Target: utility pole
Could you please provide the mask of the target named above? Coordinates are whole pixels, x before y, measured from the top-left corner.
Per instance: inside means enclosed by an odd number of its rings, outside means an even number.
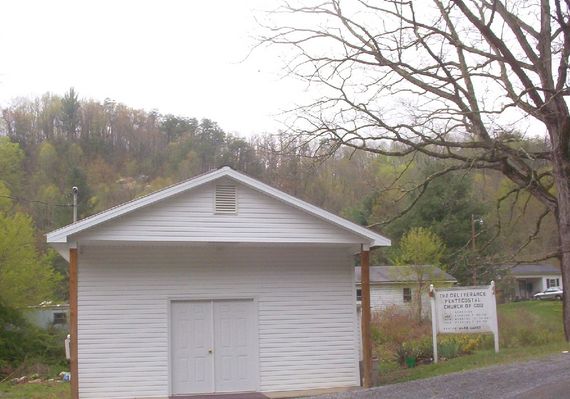
[[[477,249],[476,242],[476,237],[477,237],[475,224],[483,224],[483,219],[472,214],[471,217],[471,238],[472,248],[473,254],[476,254]],[[473,266],[472,274],[473,286],[477,285],[477,266],[475,263]]]
[[[74,186],[72,189],[73,199],[73,222],[74,224],[77,220],[77,211],[78,193],[78,187]]]

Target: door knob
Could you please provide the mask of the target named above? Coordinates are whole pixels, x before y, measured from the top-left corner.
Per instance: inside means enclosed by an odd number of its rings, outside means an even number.
[[[213,353],[213,349],[210,348],[208,351],[209,354],[212,354]]]

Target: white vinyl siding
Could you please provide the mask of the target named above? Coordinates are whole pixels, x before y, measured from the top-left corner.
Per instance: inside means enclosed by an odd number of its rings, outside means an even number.
[[[238,212],[217,214],[215,210],[215,198],[216,185],[233,183],[231,179],[209,183],[190,191],[159,202],[142,209],[84,231],[73,238],[80,241],[89,240],[118,241],[139,241],[178,242],[182,241],[205,242],[311,243],[326,243],[330,244],[347,243],[359,244],[363,242],[363,238],[342,228],[334,226],[325,221],[236,182]]]
[[[375,285],[371,285],[370,289],[371,301],[371,307],[373,311],[377,311],[382,310],[390,306],[399,306],[406,309],[412,309],[413,302],[416,287],[412,284],[407,285],[405,284],[388,284]],[[403,288],[410,288],[412,293],[412,302],[404,302],[403,293]]]
[[[242,247],[235,245],[184,248],[180,246],[156,246],[107,247],[79,247],[79,382],[81,399],[103,398],[167,397],[169,393],[169,299],[254,298],[257,308],[259,359],[259,391],[274,391],[349,386],[359,385],[354,282],[350,256],[346,250],[320,247]]]
[[[404,283],[390,283],[374,284],[370,286],[371,304],[372,311],[380,311],[391,306],[398,306],[403,308],[401,309],[412,309],[416,296],[417,285],[412,282],[408,284]],[[426,283],[426,287],[422,293],[422,308],[428,313],[430,307],[428,291],[427,287],[430,283]],[[411,289],[411,302],[404,302],[403,288],[407,288],[406,287]],[[437,283],[437,287],[449,287],[453,286],[453,283],[449,282],[441,282]]]
[[[541,287],[536,287],[541,291],[542,291],[548,288],[553,287],[559,287],[563,290],[563,285],[561,276],[559,275],[550,275],[548,276],[544,276],[543,279],[543,286]]]

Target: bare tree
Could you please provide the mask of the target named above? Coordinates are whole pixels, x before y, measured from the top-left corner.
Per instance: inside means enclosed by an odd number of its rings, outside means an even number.
[[[389,156],[401,156],[418,152],[453,162],[437,176],[459,169],[492,169],[500,172],[516,184],[515,192],[526,190],[543,204],[545,214],[552,213],[557,221],[559,244],[556,251],[544,256],[559,258],[565,287],[570,288],[570,116],[566,98],[569,94],[568,79],[568,60],[570,52],[570,0],[409,0],[320,0],[289,3],[269,15],[262,43],[287,46],[289,56],[288,70],[317,88],[315,100],[296,109],[296,119],[292,129],[297,135],[317,142],[332,152],[342,145]],[[545,137],[546,148],[530,150],[513,139],[513,132]],[[566,339],[570,341],[570,295],[564,297],[564,322]]]

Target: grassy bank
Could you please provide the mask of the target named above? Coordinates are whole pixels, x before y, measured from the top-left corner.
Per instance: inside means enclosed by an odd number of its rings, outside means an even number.
[[[512,363],[520,361],[535,359],[558,353],[564,350],[570,350],[570,344],[562,343],[553,344],[527,348],[512,348],[502,349],[499,353],[495,353],[494,350],[479,350],[470,355],[463,356],[435,364],[422,365],[414,368],[406,368],[394,367],[393,363],[389,364],[385,364],[380,367],[380,381],[381,385],[396,383],[437,376],[457,372],[465,371],[488,366]]]
[[[43,382],[45,383],[12,385],[8,383],[4,383],[0,384],[0,399],[68,399],[71,397],[70,392],[70,383],[57,383]]]
[[[388,384],[424,378],[499,364],[504,364],[538,358],[570,349],[570,344],[566,343],[564,339],[562,321],[562,306],[561,302],[546,301],[540,302],[522,302],[499,305],[498,309],[501,351],[496,354],[492,348],[492,342],[488,337],[484,337],[471,353],[448,359],[436,364],[423,364],[413,368],[406,368],[395,360],[395,354],[389,348],[390,342],[381,342],[378,349],[380,356],[380,384]],[[413,338],[419,340],[426,339],[428,335],[425,325],[415,331],[423,331],[422,336]]]
[[[560,339],[563,339],[562,308],[562,302],[558,301],[526,301],[522,302],[515,302],[507,304],[498,305],[499,317],[514,316],[518,313],[527,312],[539,318],[541,322],[549,328],[557,331],[560,335]]]

